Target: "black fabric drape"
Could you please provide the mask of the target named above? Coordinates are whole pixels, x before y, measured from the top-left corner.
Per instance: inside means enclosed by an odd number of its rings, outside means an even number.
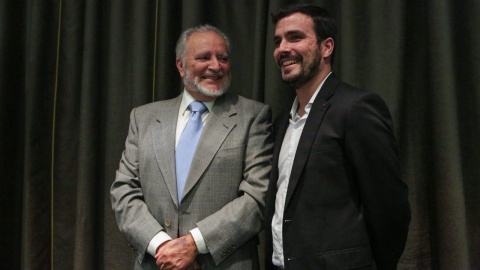
[[[8,265],[15,269],[19,269],[22,238],[22,203],[24,166],[25,132],[25,114],[24,110],[25,94],[25,81],[23,77],[25,66],[25,35],[22,30],[24,28],[26,15],[23,9],[25,3],[18,1],[0,1],[0,124],[1,128],[0,135],[0,168],[2,172],[0,194],[0,265]]]
[[[284,108],[290,106],[295,93],[283,84],[272,56],[274,26],[268,17],[271,12],[290,3],[313,3],[325,7],[337,18],[339,25],[334,71],[346,82],[380,94],[391,108],[400,149],[403,179],[409,186],[412,218],[407,246],[398,269],[480,269],[480,171],[477,164],[480,157],[480,49],[480,19],[480,2],[446,0],[424,1],[341,1],[325,0],[299,1],[277,0],[263,1],[225,0],[53,1],[18,1],[0,1],[0,164],[2,173],[0,237],[0,269],[132,269],[134,256],[118,229],[110,205],[109,188],[113,181],[127,133],[129,112],[133,107],[153,101],[176,97],[183,88],[175,65],[175,43],[182,30],[195,25],[209,23],[225,31],[231,42],[232,85],[230,91],[271,105],[275,116]]]

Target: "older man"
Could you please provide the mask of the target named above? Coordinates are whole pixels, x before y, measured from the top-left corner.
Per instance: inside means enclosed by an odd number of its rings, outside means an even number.
[[[126,144],[111,192],[112,203],[120,230],[129,242],[137,255],[136,269],[258,269],[257,234],[262,228],[265,193],[267,188],[272,148],[270,108],[264,104],[226,93],[230,82],[229,49],[228,38],[217,28],[206,25],[185,30],[180,37],[176,49],[176,64],[185,86],[183,93],[175,99],[152,103],[133,109],[130,118],[130,126]]]

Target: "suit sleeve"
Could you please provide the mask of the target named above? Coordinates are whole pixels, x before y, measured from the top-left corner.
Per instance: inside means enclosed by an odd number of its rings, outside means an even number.
[[[111,200],[117,223],[120,230],[134,250],[138,260],[142,262],[146,252],[150,240],[159,232],[163,229],[157,221],[151,214],[143,199],[143,193],[141,183],[139,176],[138,149],[138,128],[135,116],[135,108],[130,115],[130,123],[129,130],[125,145],[125,149],[120,160],[119,168],[116,173],[116,177],[111,187]]]
[[[233,251],[247,241],[252,239],[262,229],[264,217],[265,198],[271,166],[271,161],[273,144],[271,134],[271,112],[269,107],[264,105],[251,123],[248,129],[246,151],[244,159],[243,179],[240,184],[238,190],[240,196],[226,205],[221,209],[198,223],[197,224],[204,238],[214,262],[218,265],[222,261]]]
[[[410,209],[408,201],[408,193],[406,184],[401,180],[396,141],[394,135],[391,117],[387,107],[383,101],[378,95],[371,93],[360,95],[354,103],[347,115],[346,132],[346,153],[353,166],[355,175],[358,181],[362,206],[373,253],[378,269],[395,269],[399,259],[404,249],[410,220]]]

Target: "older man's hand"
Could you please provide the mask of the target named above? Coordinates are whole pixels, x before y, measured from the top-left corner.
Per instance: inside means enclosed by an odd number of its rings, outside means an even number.
[[[200,269],[199,264],[194,260],[199,253],[193,238],[189,233],[188,235],[172,240],[166,242],[159,246],[157,249],[155,257],[157,266],[159,266],[161,270],[171,270],[196,269]]]

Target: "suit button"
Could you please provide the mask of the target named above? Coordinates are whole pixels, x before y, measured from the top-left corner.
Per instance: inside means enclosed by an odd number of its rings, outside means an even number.
[[[166,219],[165,221],[165,225],[168,227],[172,226],[171,225],[171,220],[170,219]]]
[[[132,250],[137,257],[138,255],[134,247],[130,244],[127,245],[132,249]]]

